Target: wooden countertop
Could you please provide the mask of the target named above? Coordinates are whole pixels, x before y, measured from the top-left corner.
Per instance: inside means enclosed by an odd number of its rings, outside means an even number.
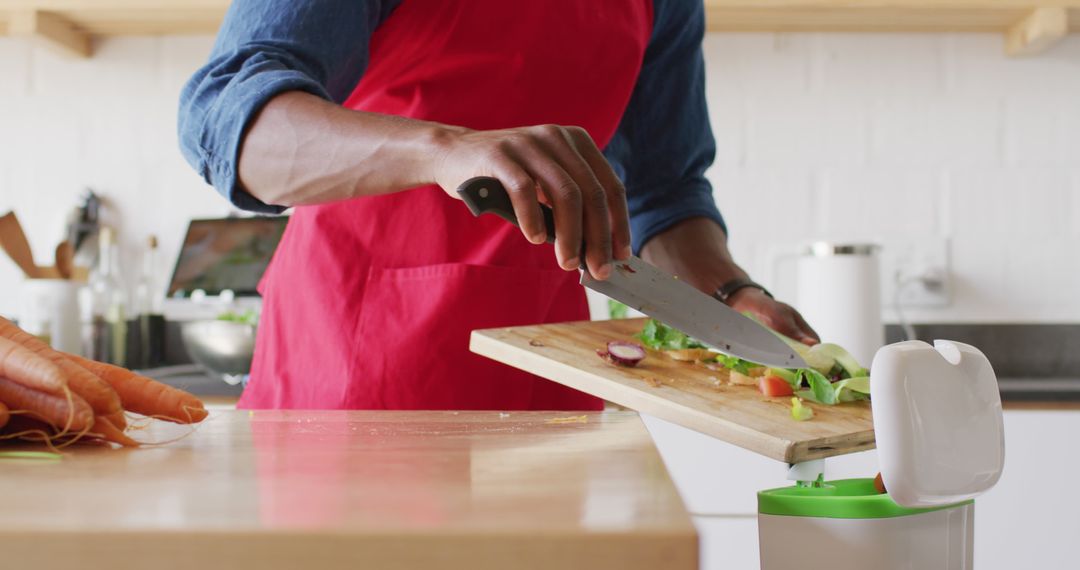
[[[138,435],[143,440],[181,439],[162,446],[130,450],[83,447],[69,450],[61,461],[0,459],[0,488],[5,496],[0,514],[0,547],[6,568],[199,569],[251,567],[266,570],[305,568],[319,569],[492,568],[688,569],[698,567],[695,529],[643,424],[635,413],[363,412],[217,411],[196,430],[159,422]]]

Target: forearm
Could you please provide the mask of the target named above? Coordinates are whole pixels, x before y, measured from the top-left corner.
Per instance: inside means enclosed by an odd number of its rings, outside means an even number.
[[[722,285],[735,278],[747,278],[746,272],[735,263],[727,246],[727,236],[717,223],[705,217],[694,217],[682,221],[653,237],[641,248],[641,257],[646,261],[675,275],[708,294],[712,294]]]
[[[310,94],[296,91],[283,93],[270,101],[255,118],[243,141],[239,159],[239,180],[244,189],[264,203],[286,206],[316,204],[361,196],[383,194],[436,182],[432,166],[432,156],[437,154],[443,139],[457,128],[407,118],[349,110]]]

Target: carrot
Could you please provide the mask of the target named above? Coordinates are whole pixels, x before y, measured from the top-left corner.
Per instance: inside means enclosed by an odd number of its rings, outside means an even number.
[[[137,447],[141,444],[124,434],[122,430],[117,428],[108,418],[98,416],[94,418],[94,424],[86,435],[98,435],[107,441],[114,442],[126,447]]]
[[[8,320],[0,317],[0,337],[14,341],[30,351],[53,362],[60,370],[72,391],[82,397],[98,415],[110,415],[121,411],[121,400],[110,386],[92,373],[72,362],[62,354],[52,349],[44,342],[20,329]]]
[[[0,428],[7,424],[10,418],[9,409],[0,401]]]
[[[126,429],[127,425],[126,417],[123,411],[122,411],[101,417],[103,417],[109,420],[112,425],[121,430]]]
[[[74,355],[65,355],[72,361],[101,378],[106,382],[118,393],[124,408],[129,411],[177,423],[198,423],[209,415],[200,399],[191,394],[156,381],[121,367],[95,361]]]
[[[93,413],[88,403],[76,394],[70,393],[66,396],[56,396],[33,390],[11,380],[0,378],[0,401],[13,411],[24,412],[41,419],[63,432],[83,430],[90,426],[93,420]]]
[[[62,395],[67,384],[60,369],[52,362],[38,354],[31,351],[15,341],[8,338],[0,337],[0,376],[22,384],[27,387],[55,395]]]

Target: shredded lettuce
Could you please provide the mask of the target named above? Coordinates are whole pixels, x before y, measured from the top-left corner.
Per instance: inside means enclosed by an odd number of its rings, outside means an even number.
[[[782,379],[792,386],[795,389],[799,388],[801,381],[795,369],[771,368],[771,367],[766,370],[766,376],[774,376]]]
[[[637,339],[650,348],[658,350],[680,350],[692,348],[708,348],[704,344],[692,338],[680,331],[653,319],[649,319],[641,333],[635,335]]]
[[[826,357],[834,363],[834,369],[843,378],[850,378],[855,377],[868,376],[868,371],[860,365],[854,357],[846,350],[838,345],[831,343],[822,343],[810,348],[809,352]]]
[[[811,419],[813,416],[813,410],[810,408],[802,405],[802,400],[797,397],[792,397],[791,400],[792,404],[791,409],[791,417],[798,421],[805,421]]]
[[[835,344],[823,344],[810,347],[773,331],[780,338],[789,344],[806,360],[810,367],[802,369],[785,369],[769,368],[765,374],[781,378],[792,385],[797,397],[793,399],[792,417],[799,420],[809,419],[812,415],[812,410],[801,405],[801,399],[827,405],[869,399],[870,393],[869,371],[861,366],[847,351]],[[707,348],[704,344],[673,328],[653,319],[649,319],[641,333],[636,338],[651,348],[661,350],[678,350],[692,348]],[[750,370],[761,365],[717,352],[715,361],[726,368],[744,375],[749,375]],[[746,316],[756,320],[751,314]]]
[[[825,376],[816,370],[810,368],[806,369],[800,369],[796,374],[809,385],[809,390],[799,392],[800,396],[822,404],[831,405],[836,404],[838,400],[837,393],[834,389],[830,380]]]
[[[628,309],[627,305],[613,299],[609,299],[608,303],[610,318],[613,319],[626,319],[628,314]]]
[[[760,366],[758,364],[751,362],[732,356],[727,355],[717,352],[716,361],[725,367],[729,369],[744,375],[749,375],[750,369]]]
[[[833,388],[836,392],[838,401],[845,402],[869,399],[870,392],[870,379],[867,375],[858,377],[848,378],[834,383]]]

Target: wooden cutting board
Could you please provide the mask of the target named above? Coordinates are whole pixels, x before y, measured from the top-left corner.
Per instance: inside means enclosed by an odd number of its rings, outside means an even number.
[[[753,386],[716,385],[721,374],[698,364],[675,361],[654,350],[637,368],[611,366],[595,353],[612,340],[629,340],[642,329],[646,319],[623,320],[578,322],[481,330],[472,332],[470,348],[473,352],[632,409],[664,419],[780,461],[793,463],[873,449],[875,441],[870,406],[866,401],[830,406],[805,403],[815,411],[810,421],[796,421],[790,417],[790,397],[765,397]]]

